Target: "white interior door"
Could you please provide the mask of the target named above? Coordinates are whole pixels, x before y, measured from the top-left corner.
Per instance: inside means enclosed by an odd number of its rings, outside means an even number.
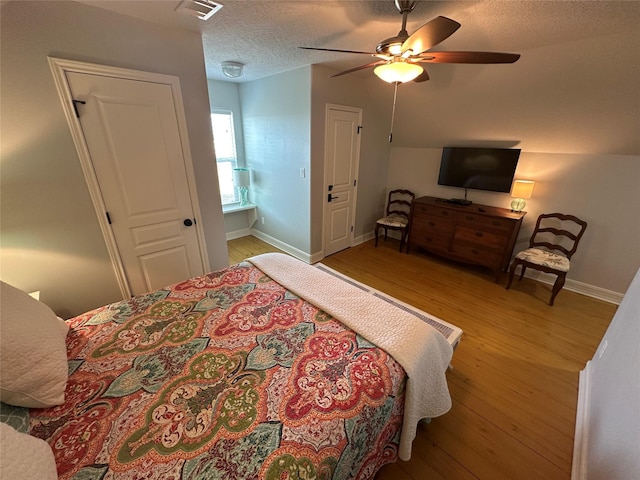
[[[351,246],[353,241],[353,227],[355,219],[355,212],[357,185],[356,175],[358,170],[360,146],[360,134],[362,115],[362,109],[332,105],[327,105],[326,118],[325,157],[325,198],[324,221],[324,255],[327,256]]]
[[[79,118],[82,132],[99,187],[118,252],[131,294],[141,294],[204,273],[207,262],[196,228],[197,219],[194,210],[195,193],[188,183],[183,144],[187,139],[181,137],[171,84],[158,83],[85,73],[66,71],[65,75]]]

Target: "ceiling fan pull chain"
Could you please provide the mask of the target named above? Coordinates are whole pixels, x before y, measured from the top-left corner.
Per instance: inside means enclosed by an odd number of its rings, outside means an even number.
[[[393,127],[395,115],[397,92],[398,84],[401,82],[394,82],[394,94],[392,112],[390,130],[389,139],[389,143],[392,143]]]

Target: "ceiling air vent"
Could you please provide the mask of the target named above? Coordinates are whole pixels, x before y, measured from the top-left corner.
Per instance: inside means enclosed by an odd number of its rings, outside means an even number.
[[[210,0],[183,0],[175,10],[184,14],[195,16],[201,20],[207,20],[224,6],[223,5]]]

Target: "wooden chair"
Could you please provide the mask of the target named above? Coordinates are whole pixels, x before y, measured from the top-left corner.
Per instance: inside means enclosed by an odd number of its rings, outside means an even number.
[[[538,217],[535,228],[530,240],[529,248],[518,253],[512,263],[509,270],[509,279],[506,288],[510,288],[516,268],[520,264],[521,270],[519,281],[523,278],[526,268],[530,267],[548,273],[555,274],[557,277],[552,289],[552,293],[549,305],[553,306],[555,298],[564,285],[567,272],[569,271],[571,258],[574,254],[587,226],[586,222],[572,215],[567,215],[559,213],[543,214]]]
[[[415,198],[415,194],[409,190],[399,189],[389,191],[388,201],[386,209],[386,216],[377,220],[375,230],[375,245],[377,248],[378,242],[378,237],[379,229],[384,228],[385,240],[387,239],[387,230],[396,230],[401,232],[400,251],[401,252],[406,242],[410,215],[411,203]]]

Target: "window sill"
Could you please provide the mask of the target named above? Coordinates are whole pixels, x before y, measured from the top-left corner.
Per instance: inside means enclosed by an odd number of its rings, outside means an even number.
[[[224,214],[250,210],[255,210],[257,205],[250,203],[246,205],[240,205],[240,203],[235,203],[233,204],[223,205],[222,209]]]

